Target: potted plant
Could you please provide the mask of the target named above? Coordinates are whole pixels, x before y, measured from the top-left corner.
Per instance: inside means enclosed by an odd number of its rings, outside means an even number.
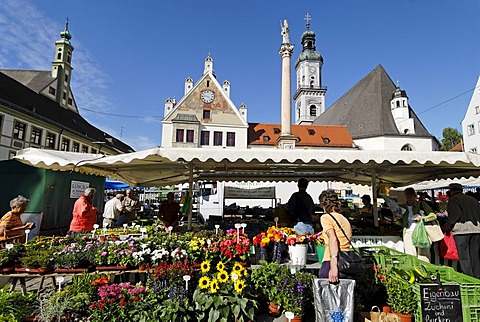
[[[0,289],[0,321],[10,321],[5,318],[7,317],[12,318],[12,321],[22,321],[26,318],[32,315],[36,304],[37,296],[35,292],[28,292],[25,296],[19,291],[8,291],[8,286],[3,287],[5,288]]]
[[[94,258],[94,263],[97,267],[95,268],[98,270],[120,270],[125,269],[135,264],[135,260],[132,254],[138,251],[138,244],[135,240],[131,239],[122,240],[105,240],[101,241],[96,250]]]
[[[397,272],[397,268],[383,269],[376,265],[376,279],[386,286],[387,298],[387,303],[391,306],[391,310],[402,318],[402,321],[411,320],[418,303],[417,302],[416,296],[412,288],[412,284],[401,276],[409,277],[413,272],[409,273],[402,269],[401,273]]]
[[[258,306],[254,296],[250,292],[249,288],[250,284],[249,276],[241,263],[234,263],[232,270],[228,269],[221,261],[214,266],[208,261],[201,263],[201,269],[202,275],[199,280],[193,295],[193,300],[195,303],[195,310],[197,313],[197,321],[234,321],[243,322],[255,319],[255,314]]]
[[[67,245],[58,247],[57,251],[54,252],[54,266],[56,267],[55,272],[80,272],[88,268],[92,265],[94,258],[97,245],[96,241],[90,240],[82,240],[80,241],[72,242]]]
[[[289,277],[290,273],[287,267],[276,262],[269,263],[265,261],[262,261],[259,266],[255,267],[252,271],[251,276],[252,283],[255,293],[260,295],[259,298],[262,299],[262,303],[268,303],[269,314],[276,315],[281,314],[281,308],[279,307],[281,295],[278,288],[279,284],[285,281]]]
[[[37,250],[34,248],[27,248],[26,252],[21,258],[22,267],[16,267],[14,271],[21,272],[39,273],[41,274],[45,273],[51,270],[53,266],[53,249],[41,249]]]
[[[314,242],[314,243],[316,247],[316,251],[319,262],[322,263],[325,250],[325,240],[324,236],[323,231],[321,231],[311,236],[311,241]]]
[[[298,265],[302,266],[306,265],[307,259],[308,247],[311,241],[312,234],[304,233],[306,234],[291,234],[287,237],[286,242],[288,246],[288,251],[290,255],[290,263],[293,265]]]
[[[285,251],[286,247],[285,243],[287,236],[294,233],[294,230],[291,228],[283,227],[279,227],[271,226],[266,232],[262,232],[256,235],[253,239],[253,243],[259,250],[260,256],[260,260],[272,261],[281,262],[287,256]]]
[[[313,292],[312,285],[314,277],[311,273],[305,272],[297,272],[297,273],[286,276],[284,281],[277,284],[277,288],[279,303],[285,312],[292,312],[297,317],[301,317],[306,307],[312,305],[313,301]]]

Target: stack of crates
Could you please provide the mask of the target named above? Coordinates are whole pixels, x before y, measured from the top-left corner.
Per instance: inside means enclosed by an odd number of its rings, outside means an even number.
[[[415,257],[383,246],[371,247],[371,252],[377,263],[383,268],[389,269],[393,267],[402,268],[412,268],[416,266],[423,265],[429,274],[434,275],[439,274],[441,283],[450,284],[459,284],[461,294],[463,318],[464,321],[480,321],[480,280],[457,272],[453,268],[446,266],[441,266],[422,261]],[[423,321],[422,316],[420,292],[420,284],[414,283],[412,289],[417,298],[418,305],[415,311],[415,321]],[[399,280],[400,283],[408,283],[407,281]]]

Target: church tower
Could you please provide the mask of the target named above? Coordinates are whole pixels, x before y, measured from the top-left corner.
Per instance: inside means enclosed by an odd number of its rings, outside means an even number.
[[[415,130],[414,119],[410,117],[408,97],[406,91],[401,89],[398,83],[396,89],[392,95],[392,100],[390,101],[391,107],[391,112],[398,130],[402,134],[415,134]]]
[[[60,32],[60,39],[55,42],[56,50],[54,59],[52,63],[52,77],[57,79],[55,95],[55,99],[62,107],[75,109],[74,106],[73,96],[70,89],[71,73],[73,69],[71,65],[72,54],[74,49],[70,41],[72,37],[68,29],[68,19],[64,30]]]
[[[322,86],[322,74],[323,58],[320,53],[316,51],[315,40],[316,36],[314,32],[310,30],[310,15],[307,13],[305,17],[306,23],[306,30],[301,37],[302,47],[302,51],[295,64],[297,89],[294,95],[295,107],[295,124],[311,124],[319,115],[325,111],[325,95],[327,88]]]

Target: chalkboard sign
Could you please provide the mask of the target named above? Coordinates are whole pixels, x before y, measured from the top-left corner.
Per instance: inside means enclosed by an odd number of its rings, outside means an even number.
[[[428,284],[426,285],[420,285],[422,316],[422,321],[431,322],[458,322],[463,322],[462,313],[462,306],[460,290],[460,285],[442,285],[441,287],[437,284]]]

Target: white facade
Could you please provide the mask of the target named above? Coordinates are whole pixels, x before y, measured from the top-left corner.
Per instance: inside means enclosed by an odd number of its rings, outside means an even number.
[[[203,75],[195,85],[191,77],[187,78],[185,85],[185,96],[176,104],[175,100],[167,99],[165,106],[165,116],[162,122],[162,147],[179,147],[218,148],[246,148],[248,137],[248,124],[246,118],[246,105],[242,104],[240,111],[230,99],[230,82],[226,80],[221,84],[217,81],[214,74],[212,58],[209,54],[205,61]]]
[[[476,153],[480,153],[480,77],[479,77],[464,118],[462,122],[463,143],[464,147],[464,151],[469,152]]]
[[[401,150],[412,151],[434,151],[439,149],[433,145],[434,141],[429,138],[425,138],[412,136],[408,138],[404,136],[400,137],[392,137],[384,136],[382,137],[374,137],[362,139],[354,139],[354,144],[358,147],[363,150],[374,150],[397,151]]]

